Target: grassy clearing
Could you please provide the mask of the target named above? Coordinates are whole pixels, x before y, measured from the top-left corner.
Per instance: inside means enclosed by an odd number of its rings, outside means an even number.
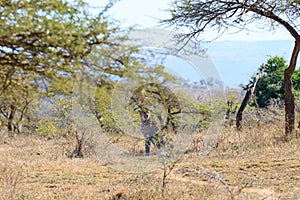
[[[68,143],[65,138],[47,140],[34,136],[18,136],[11,138],[1,135],[0,140],[0,199],[7,199],[164,199],[288,199],[300,199],[300,139],[295,139],[288,143],[283,143],[276,139],[278,137],[272,128],[272,132],[256,128],[255,130],[247,131],[238,134],[232,129],[223,130],[223,138],[217,148],[207,152],[191,152],[183,156],[182,161],[177,164],[166,180],[166,187],[162,188],[163,169],[151,173],[135,174],[119,171],[103,165],[91,157],[82,159],[69,159],[66,155],[66,147]],[[201,143],[197,148],[201,149]]]

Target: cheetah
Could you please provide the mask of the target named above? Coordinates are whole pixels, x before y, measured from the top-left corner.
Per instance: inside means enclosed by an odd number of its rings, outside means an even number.
[[[159,133],[160,131],[155,121],[151,118],[150,113],[150,111],[149,110],[141,111],[143,110],[139,111],[140,115],[141,125],[141,133],[143,134],[145,141],[145,150],[146,156],[149,156],[150,154],[150,147],[151,143],[156,147],[159,149],[164,145],[164,137],[159,137]]]

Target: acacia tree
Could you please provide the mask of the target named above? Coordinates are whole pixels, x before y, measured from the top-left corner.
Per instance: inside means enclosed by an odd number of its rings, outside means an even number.
[[[296,0],[216,0],[177,0],[172,3],[173,6],[170,11],[172,15],[171,18],[164,21],[178,28],[181,27],[187,28],[188,32],[182,35],[182,39],[197,37],[203,32],[209,29],[222,34],[230,28],[241,30],[247,30],[248,25],[252,24],[268,30],[276,30],[280,26],[287,30],[293,38],[295,42],[290,60],[289,65],[284,72],[285,109],[285,138],[289,137],[293,131],[295,122],[293,85],[291,77],[295,69],[300,47],[300,2]]]
[[[0,3],[0,111],[0,121],[7,125],[8,130],[12,130],[15,118],[23,119],[29,108],[29,104],[46,93],[39,93],[48,89],[50,85],[55,85],[62,90],[68,89],[72,89],[72,86],[66,86],[74,77],[76,73],[82,71],[88,67],[85,63],[86,56],[96,49],[110,49],[114,54],[107,52],[107,55],[117,57],[115,49],[123,45],[121,42],[127,39],[120,34],[120,29],[115,22],[105,16],[105,11],[112,6],[115,0],[111,0],[103,10],[98,15],[94,15],[89,12],[88,5],[81,0],[70,1],[62,0],[17,0],[5,1],[1,0]],[[101,63],[102,70],[110,71],[116,67],[117,60],[113,62]],[[129,54],[122,53],[121,58]],[[84,70],[90,72],[91,70]]]

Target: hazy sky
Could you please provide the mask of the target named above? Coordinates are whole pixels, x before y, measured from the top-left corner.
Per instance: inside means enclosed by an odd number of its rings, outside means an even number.
[[[141,28],[150,28],[159,26],[163,27],[158,23],[160,19],[168,18],[169,14],[168,11],[169,5],[173,0],[121,0],[115,4],[115,5],[109,12],[114,18],[121,21],[124,27],[137,25]],[[223,36],[218,39],[218,41],[223,40],[245,40],[249,41],[258,40],[269,40],[288,39],[292,39],[286,31],[282,29],[278,29],[275,34],[266,30],[257,30],[253,32],[247,33],[245,32],[224,34]],[[91,5],[100,7],[104,5],[108,0],[85,0]],[[215,38],[216,34],[212,31],[208,31],[202,36],[206,39],[210,40]]]
[[[291,48],[289,46],[293,41],[290,35],[282,29],[277,29],[277,33],[273,33],[267,30],[258,30],[248,33],[244,32],[225,34],[215,41],[239,41],[234,45],[237,45],[237,49],[227,44],[225,49],[217,45],[222,45],[222,43],[217,43],[213,42],[208,44],[202,43],[203,46],[208,49],[208,53],[223,80],[225,86],[230,86],[237,87],[240,83],[247,84],[250,78],[257,70],[261,63],[265,62],[269,55],[276,55],[289,57]],[[121,0],[114,5],[114,7],[109,10],[109,14],[114,18],[120,21],[123,27],[127,27],[136,25],[137,28],[165,28],[158,22],[162,19],[167,19],[170,15],[168,11],[171,0]],[[189,64],[184,64],[178,60],[170,59],[167,65],[183,77],[192,81],[199,80],[199,73],[195,73],[194,69]],[[96,14],[103,9],[98,7],[103,7],[106,4],[108,0],[86,0],[89,4],[99,8],[92,11]],[[203,35],[204,40],[214,40],[217,34],[208,30]],[[239,48],[247,48],[249,44],[250,46],[244,56],[240,54]],[[288,44],[283,46],[280,42],[276,44],[275,40],[285,40],[287,39],[290,41],[283,41]],[[246,41],[260,41],[263,40],[270,40],[267,42],[253,43],[249,43]],[[184,70],[180,70],[176,68],[177,65],[184,66]],[[236,70],[237,66],[240,70]],[[170,27],[168,29],[173,30]]]

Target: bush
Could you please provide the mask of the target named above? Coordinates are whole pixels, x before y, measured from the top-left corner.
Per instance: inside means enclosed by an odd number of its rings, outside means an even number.
[[[284,70],[288,67],[284,58],[277,56],[273,56],[275,57],[270,57],[267,61],[267,63],[262,65],[259,69],[259,71],[265,70],[264,71],[264,73],[257,83],[255,95],[255,104],[256,102],[259,107],[267,107],[269,104],[271,99],[279,99],[283,100],[285,98],[284,91]],[[292,80],[294,84],[294,88],[296,92],[296,95],[300,90],[300,70],[295,69],[292,79]],[[251,82],[245,86],[244,89],[247,90],[251,84]]]

